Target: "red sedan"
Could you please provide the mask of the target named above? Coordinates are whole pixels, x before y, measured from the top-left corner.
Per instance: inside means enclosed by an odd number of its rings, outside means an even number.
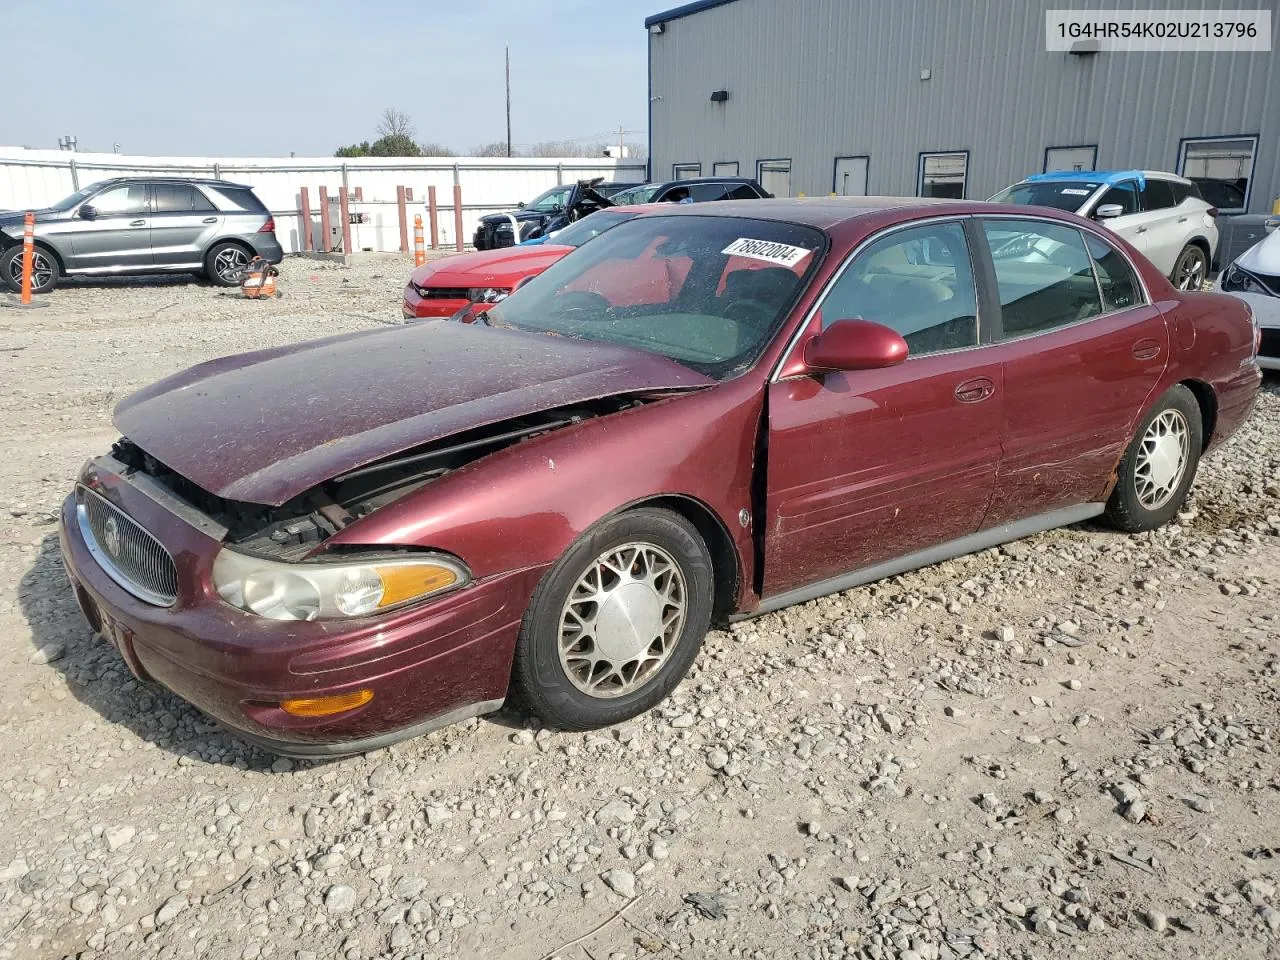
[[[1167,522],[1183,503],[1201,458],[1248,417],[1260,379],[1257,329],[1244,302],[1217,294],[1180,292],[1121,239],[1071,214],[975,203],[849,198],[666,208],[615,226],[468,323],[411,324],[215,360],[166,379],[120,403],[114,420],[127,439],[86,465],[64,507],[60,534],[66,567],[89,623],[114,642],[137,677],[162,683],[249,740],[284,754],[318,756],[362,752],[517,699],[549,724],[574,730],[615,723],[653,707],[683,678],[712,623],[761,613],[1050,528],[1104,514],[1121,531],[1146,531]]]
[[[496,303],[507,297],[522,282],[538,274],[596,235],[647,210],[661,207],[661,205],[633,205],[597,211],[556,233],[554,241],[533,241],[514,246],[441,258],[414,269],[404,289],[402,314],[407,319],[447,318],[473,303]]]

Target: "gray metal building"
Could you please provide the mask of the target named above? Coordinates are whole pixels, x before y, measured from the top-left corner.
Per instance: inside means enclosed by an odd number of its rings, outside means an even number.
[[[754,176],[776,195],[938,195],[984,199],[1028,174],[1050,169],[1157,169],[1229,182],[1227,213],[1267,213],[1280,191],[1280,52],[1045,52],[1046,9],[1153,9],[1176,6],[1162,0],[730,0],[702,0],[648,17],[651,178],[660,179],[717,174]],[[1276,8],[1277,0],[1200,0],[1175,5],[1207,9]]]

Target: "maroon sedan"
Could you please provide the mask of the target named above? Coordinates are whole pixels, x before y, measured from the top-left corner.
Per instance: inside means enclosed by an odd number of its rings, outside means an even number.
[[[1069,214],[984,204],[867,198],[797,201],[767,200],[667,209],[622,223],[569,255],[474,321],[405,325],[211,361],[125,399],[114,414],[124,439],[85,467],[62,513],[62,549],[76,595],[92,627],[111,639],[138,677],[159,682],[251,741],[285,754],[322,757],[363,751],[518,700],[549,724],[575,730],[619,722],[654,706],[684,677],[711,624],[771,610],[1102,513],[1123,531],[1146,531],[1169,520],[1184,501],[1202,453],[1225,440],[1249,414],[1259,382],[1256,330],[1246,304],[1229,296],[1179,292],[1145,260],[1108,231]]]

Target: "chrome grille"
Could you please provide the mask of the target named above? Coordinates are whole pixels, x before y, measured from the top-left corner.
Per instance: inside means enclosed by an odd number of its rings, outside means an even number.
[[[154,536],[116,506],[85,487],[77,487],[77,518],[80,531],[90,552],[101,567],[116,583],[143,601],[158,606],[169,606],[176,600],[178,591],[176,566],[171,556]]]

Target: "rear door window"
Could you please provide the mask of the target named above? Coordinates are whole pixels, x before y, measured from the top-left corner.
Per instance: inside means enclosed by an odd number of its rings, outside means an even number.
[[[157,213],[184,213],[214,211],[214,207],[205,196],[189,184],[154,184],[152,188],[153,194],[153,211]]]
[[[761,195],[755,188],[747,184],[739,184],[729,192],[728,199],[758,199]]]
[[[700,183],[690,185],[689,189],[692,199],[696,202],[716,201],[725,199],[726,189],[724,183]]]
[[[1102,313],[1103,309],[1091,258],[1079,231],[1066,225],[1011,219],[984,219],[982,225],[994,265],[1003,321],[1003,339],[1011,339],[1044,332],[1092,318]]]
[[[1104,308],[1108,311],[1127,309],[1145,301],[1136,275],[1128,260],[1113,247],[1098,237],[1085,233],[1086,246],[1093,262],[1103,300]]]

